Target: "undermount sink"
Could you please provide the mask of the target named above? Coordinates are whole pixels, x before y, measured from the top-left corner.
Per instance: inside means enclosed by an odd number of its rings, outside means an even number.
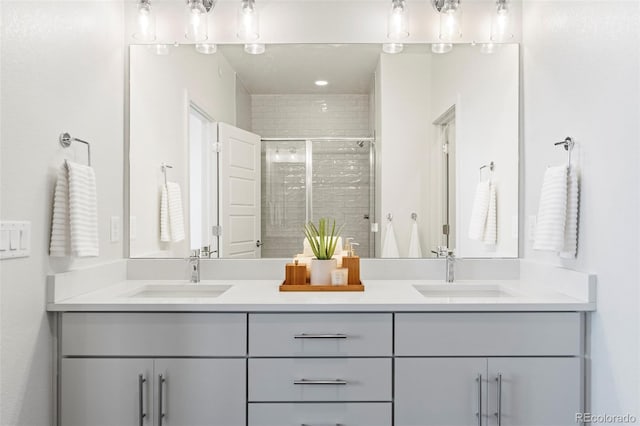
[[[146,285],[127,296],[133,298],[215,298],[221,295],[231,287],[231,285],[192,284],[176,284],[172,285],[164,284],[158,285]]]
[[[421,285],[414,285],[414,288],[425,297],[430,298],[496,298],[515,297],[515,295],[506,291],[498,285],[461,284],[452,283],[450,284]]]

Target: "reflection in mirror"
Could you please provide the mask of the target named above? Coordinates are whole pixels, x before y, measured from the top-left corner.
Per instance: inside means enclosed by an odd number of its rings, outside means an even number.
[[[477,46],[458,45],[447,55],[432,55],[429,45],[408,45],[401,55],[382,54],[378,45],[269,45],[264,55],[246,55],[241,45],[219,46],[216,54],[202,55],[191,44],[170,48],[170,55],[160,56],[146,46],[131,46],[130,55],[130,257],[185,257],[191,250],[200,249],[205,257],[289,258],[303,251],[303,223],[328,216],[346,225],[342,235],[359,243],[360,257],[430,257],[442,245],[455,250],[458,257],[518,257],[518,45],[502,45],[491,54],[483,54]],[[165,176],[171,190],[162,198]],[[184,238],[171,230],[184,227]]]

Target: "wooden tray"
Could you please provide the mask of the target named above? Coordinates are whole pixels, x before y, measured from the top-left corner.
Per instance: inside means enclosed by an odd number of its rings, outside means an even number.
[[[363,283],[351,285],[312,285],[308,284],[304,285],[285,285],[283,280],[283,284],[279,286],[279,291],[295,291],[300,292],[304,291],[311,292],[318,292],[322,291],[329,292],[334,292],[357,291],[359,292],[364,291],[365,287],[361,284]]]

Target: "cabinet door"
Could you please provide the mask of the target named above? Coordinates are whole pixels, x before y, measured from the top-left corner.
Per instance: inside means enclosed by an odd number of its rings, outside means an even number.
[[[490,358],[488,362],[489,368],[489,426],[568,426],[576,424],[576,413],[582,412],[581,373],[581,358]]]
[[[155,359],[155,386],[156,410],[155,417],[163,420],[156,422],[158,426],[221,426],[244,425],[246,421],[246,359]]]
[[[486,380],[487,362],[486,358],[396,358],[395,363],[395,407],[394,414],[396,426],[456,426],[483,425],[486,412]]]
[[[66,359],[61,360],[60,393],[60,424],[66,426],[152,426],[152,398],[150,397],[153,361],[148,359]],[[145,381],[140,380],[140,375]]]

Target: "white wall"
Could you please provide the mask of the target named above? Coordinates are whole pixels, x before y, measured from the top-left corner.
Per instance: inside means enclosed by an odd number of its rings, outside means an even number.
[[[45,311],[45,286],[47,273],[101,263],[122,257],[122,243],[109,243],[109,216],[123,216],[123,109],[124,89],[123,6],[117,2],[71,1],[3,1],[2,10],[1,83],[1,118],[0,219],[5,220],[30,220],[32,228],[32,257],[0,261],[1,304],[0,308],[1,360],[0,367],[1,399],[0,425],[40,426],[52,424],[52,355],[51,320]],[[81,144],[65,150],[58,145],[58,134],[65,131],[91,142],[93,164],[97,178],[100,254],[99,258],[50,260],[48,256],[53,187],[56,173],[64,158],[86,161],[86,148]]]
[[[380,186],[376,194],[380,209],[377,219],[381,227],[381,243],[386,237],[387,214],[392,213],[394,232],[398,245],[400,257],[407,257],[412,223],[411,213],[418,213],[418,221],[423,227],[427,223],[424,197],[428,197],[424,190],[428,170],[424,165],[428,158],[427,144],[430,134],[429,109],[430,85],[429,70],[431,59],[429,55],[408,54],[392,55],[382,54],[376,76],[376,109],[380,109],[380,114],[376,114],[377,123],[376,144],[377,179]],[[421,231],[421,244],[424,256],[428,252],[426,242],[426,233]],[[382,254],[382,245],[378,244],[376,250],[377,257]]]
[[[519,58],[518,45],[504,45],[492,54],[482,54],[478,46],[457,46],[449,54],[433,56],[431,71],[430,124],[452,106],[456,105],[456,223],[456,255],[460,257],[518,257],[518,237],[511,232],[518,227],[518,147],[519,133],[518,118]],[[479,166],[495,162],[493,178],[496,187],[498,228],[497,245],[489,249],[481,242],[467,238],[476,186],[479,180]],[[485,170],[483,178],[488,177]]]
[[[251,131],[252,125],[252,108],[251,97],[243,83],[236,75],[236,126],[244,130]]]
[[[533,252],[528,238],[525,242],[525,258],[560,265],[573,269],[596,273],[598,277],[598,311],[591,316],[591,412],[599,414],[633,414],[640,417],[639,362],[640,312],[638,261],[640,257],[639,240],[639,179],[638,166],[640,139],[639,121],[640,77],[640,3],[631,1],[567,2],[548,2],[530,1],[525,3],[523,45],[524,105],[525,217],[536,214],[543,175],[546,165],[566,162],[566,153],[552,143],[572,135],[578,144],[574,153],[582,172],[578,257],[574,260],[561,260],[553,254]]]
[[[131,241],[131,257],[185,257],[189,251],[188,241],[173,243],[161,243],[159,236],[159,207],[160,191],[165,179],[161,171],[161,162],[167,162],[174,167],[168,171],[168,180],[179,183],[181,188],[185,222],[185,233],[189,236],[188,227],[188,194],[189,153],[187,124],[188,108],[187,96],[215,120],[235,125],[236,117],[236,74],[222,54],[204,55],[196,52],[193,46],[186,45],[177,48],[170,47],[170,55],[160,56],[145,46],[130,46],[130,215],[136,217],[136,239]]]

